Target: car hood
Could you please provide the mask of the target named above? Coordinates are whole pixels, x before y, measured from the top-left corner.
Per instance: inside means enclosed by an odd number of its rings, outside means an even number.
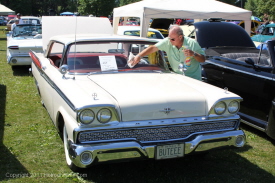
[[[127,74],[97,75],[93,75],[89,76],[89,79],[105,90],[110,95],[116,100],[121,112],[122,121],[148,120],[168,118],[192,117],[195,116],[205,116],[207,107],[204,95],[194,87],[189,86],[187,82],[194,82],[194,79],[190,79],[182,80],[183,75],[173,74]]]
[[[173,25],[174,20],[172,19],[168,19],[162,18],[164,19],[153,19],[153,20],[150,26],[151,28],[160,29],[167,29],[169,28],[172,23]]]

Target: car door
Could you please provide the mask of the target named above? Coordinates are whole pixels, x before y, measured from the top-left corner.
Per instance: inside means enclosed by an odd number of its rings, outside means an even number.
[[[225,87],[228,87],[229,90],[238,94],[243,98],[242,106],[241,111],[251,116],[256,117],[263,120],[266,120],[266,115],[271,103],[270,94],[270,88],[273,82],[273,72],[272,74],[273,68],[272,63],[268,63],[264,64],[255,62],[255,64],[247,63],[243,60],[242,61],[236,60],[231,60],[226,62],[224,69],[222,74]],[[260,111],[260,113],[255,113],[255,111]]]
[[[206,63],[201,63],[202,67],[202,77],[206,82],[219,87],[222,88],[224,88],[225,87],[224,82],[224,76],[223,74],[224,70],[226,67],[219,57],[210,57],[210,59],[208,59],[204,62]]]

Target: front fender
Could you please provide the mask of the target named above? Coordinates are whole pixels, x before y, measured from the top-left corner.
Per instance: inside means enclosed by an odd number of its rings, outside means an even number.
[[[60,125],[63,125],[58,123],[62,122],[60,121],[60,117],[62,117],[63,118],[64,126],[66,126],[66,128],[68,135],[68,139],[72,141],[72,142],[76,142],[75,141],[74,133],[73,132],[75,128],[78,128],[78,124],[76,120],[76,113],[74,117],[73,114],[70,114],[66,111],[69,111],[60,106],[58,110],[57,111],[55,118],[56,120],[55,124],[56,128],[60,128],[61,127],[63,129]]]

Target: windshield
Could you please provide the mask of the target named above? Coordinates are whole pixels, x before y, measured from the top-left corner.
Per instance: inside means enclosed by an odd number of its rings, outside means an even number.
[[[16,25],[14,29],[13,28],[13,32],[12,37],[24,37],[28,36],[29,37],[33,37],[39,34],[42,34],[42,29],[41,25]]]
[[[274,31],[275,27],[265,27],[261,33],[263,35],[272,35],[270,36],[274,35]]]
[[[64,65],[68,65],[70,73],[89,73],[116,72],[156,72],[170,72],[165,61],[163,54],[161,51],[154,53],[142,58],[138,64],[132,68],[129,67],[127,63],[131,55],[135,55],[152,44],[151,42],[128,42],[119,41],[115,42],[81,42],[69,45],[66,54],[64,57],[63,61],[61,61],[61,50],[60,53],[55,52],[49,56],[53,61],[55,63],[56,58],[60,58],[59,61],[60,62],[59,66]]]

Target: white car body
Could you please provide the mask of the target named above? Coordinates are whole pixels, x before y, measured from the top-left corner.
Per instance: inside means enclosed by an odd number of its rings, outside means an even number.
[[[138,64],[133,69],[126,66],[129,53],[138,51],[134,45],[145,45],[156,44],[156,40],[131,36],[121,36],[110,34],[94,34],[58,35],[50,38],[44,54],[32,52],[30,54],[33,60],[32,65],[32,72],[43,103],[57,129],[63,136],[66,161],[69,167],[74,170],[79,167],[85,168],[97,163],[119,160],[142,159],[152,158],[161,159],[181,157],[187,154],[205,151],[218,147],[242,147],[245,143],[245,134],[239,127],[240,120],[237,114],[239,102],[243,99],[235,94],[183,75],[170,72],[164,60],[162,52],[151,55],[147,58],[148,64]],[[98,26],[107,30],[112,30],[108,19],[97,18],[85,17],[78,19],[77,25],[85,24]],[[51,18],[46,16],[44,23],[51,25]],[[214,110],[221,112],[221,108],[226,110],[217,115]],[[66,19],[60,17],[60,21],[64,22]],[[60,22],[55,17],[55,22]]]
[[[27,24],[18,24],[7,36],[7,63],[13,66],[31,65],[32,61],[32,60],[29,55],[29,51],[32,50],[36,52],[42,53],[43,52],[42,45],[43,47],[42,40],[42,29],[41,25]]]

